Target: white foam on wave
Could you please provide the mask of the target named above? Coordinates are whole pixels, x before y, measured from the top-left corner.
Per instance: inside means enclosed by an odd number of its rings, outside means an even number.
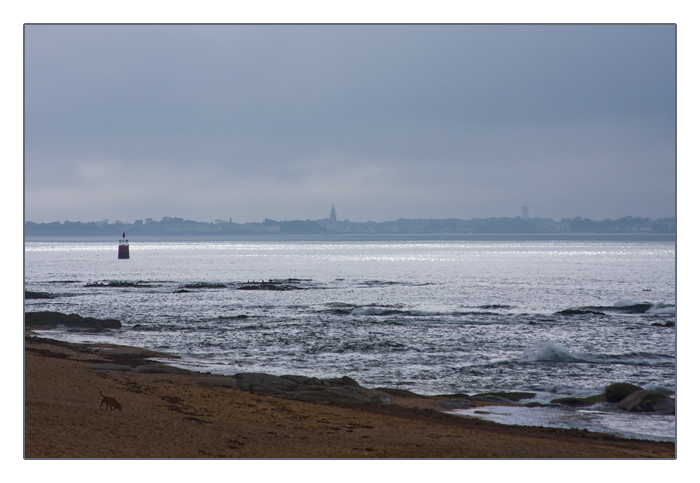
[[[615,307],[628,307],[646,303],[646,302],[628,300],[626,299],[616,301],[613,305]]]
[[[523,354],[523,359],[527,361],[536,362],[574,362],[581,361],[581,358],[573,354],[563,346],[555,342],[548,340],[539,343],[532,347],[525,350]]]
[[[676,315],[676,307],[673,305],[669,305],[659,302],[657,302],[649,309],[645,313],[649,314],[662,315],[668,314],[671,315]]]
[[[643,313],[654,315],[675,315],[676,311],[675,305],[667,304],[660,302],[653,303],[644,301],[637,301],[625,299],[616,301],[612,306],[618,308],[633,307],[643,305],[647,305],[650,307]]]

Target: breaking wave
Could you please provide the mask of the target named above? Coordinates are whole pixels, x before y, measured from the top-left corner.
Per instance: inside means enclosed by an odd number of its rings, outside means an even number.
[[[601,312],[609,312],[627,314],[639,314],[662,315],[676,315],[676,306],[673,304],[666,304],[662,302],[657,302],[655,303],[643,301],[619,300],[611,306],[589,306],[583,308],[586,310]]]
[[[661,303],[659,302],[655,304],[645,312],[648,314],[669,315],[676,315],[676,309],[675,305]]]
[[[531,362],[587,362],[579,356],[573,354],[559,344],[551,341],[543,341],[535,346],[525,350],[523,354],[523,360]]]
[[[654,303],[625,300],[618,300],[610,310],[626,313],[666,314],[675,314],[675,305],[658,302]]]
[[[671,356],[646,352],[634,352],[618,354],[580,354],[572,352],[563,346],[555,342],[547,340],[539,343],[532,347],[525,350],[521,359],[527,362],[583,363],[604,364],[614,364],[644,366],[655,365],[675,365],[675,358]]]

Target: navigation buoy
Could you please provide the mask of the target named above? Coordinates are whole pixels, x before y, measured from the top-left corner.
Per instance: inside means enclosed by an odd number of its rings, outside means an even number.
[[[125,232],[124,232],[122,237],[123,238],[119,240],[118,253],[118,259],[129,259],[129,244],[127,239],[125,239]]]

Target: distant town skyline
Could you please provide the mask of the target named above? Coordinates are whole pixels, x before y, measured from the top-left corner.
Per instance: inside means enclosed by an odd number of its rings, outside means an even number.
[[[265,219],[317,219],[328,215],[328,207],[335,203],[339,219],[386,221],[402,218],[482,218],[517,215],[526,201],[530,217],[614,219],[629,215],[656,218],[675,216],[676,182],[676,26],[672,24],[252,25],[24,24],[24,219],[42,223],[60,220],[128,220],[173,216],[196,220],[229,219],[239,223]]]
[[[61,223],[65,222],[76,223],[117,223],[130,224],[146,222],[157,222],[163,220],[184,220],[189,222],[206,223],[234,223],[238,224],[253,223],[261,223],[267,220],[280,221],[294,221],[307,220],[320,221],[325,220],[330,222],[373,223],[371,222],[388,223],[401,220],[442,220],[457,219],[461,220],[480,219],[521,218],[525,220],[540,219],[551,219],[555,221],[577,219],[589,219],[599,221],[608,220],[612,218],[594,218],[582,216],[578,214],[559,218],[548,217],[530,213],[530,208],[526,203],[512,213],[501,216],[485,217],[461,217],[427,218],[401,217],[391,220],[351,219],[342,216],[342,207],[339,216],[335,204],[331,204],[326,216],[303,216],[290,219],[283,219],[267,217],[255,220],[234,221],[233,216],[202,219],[193,219],[176,216],[149,217],[133,220],[119,218],[115,219],[104,218],[88,220],[71,219],[61,220],[54,220],[43,222],[25,218],[25,222],[36,223]],[[632,213],[618,218],[629,218],[654,219],[656,218],[637,213]],[[675,218],[675,214],[668,217],[658,217],[657,219],[666,218]]]
[[[97,222],[56,222],[39,224],[31,222],[25,223],[24,232],[26,237],[77,236],[113,236],[121,231],[123,239],[127,231],[134,236],[162,236],[193,235],[214,237],[248,235],[265,236],[288,235],[465,235],[492,234],[539,234],[543,235],[590,234],[617,234],[662,235],[667,239],[675,238],[676,226],[675,218],[654,219],[629,216],[614,220],[593,220],[576,217],[556,221],[551,219],[525,216],[477,219],[400,219],[386,222],[338,220],[333,206],[329,217],[315,220],[276,220],[266,219],[261,222],[234,223],[229,220],[218,219],[213,222],[203,222],[174,217],[165,217],[159,221],[149,218],[132,223],[104,220]]]

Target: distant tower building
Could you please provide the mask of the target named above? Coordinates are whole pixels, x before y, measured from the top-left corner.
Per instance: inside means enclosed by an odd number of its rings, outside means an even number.
[[[528,218],[528,214],[529,208],[528,208],[525,203],[524,205],[521,210],[522,210],[522,218],[523,220],[527,220]]]
[[[332,209],[331,210],[329,219],[331,223],[336,223],[337,221],[336,211],[334,205],[332,205]]]

